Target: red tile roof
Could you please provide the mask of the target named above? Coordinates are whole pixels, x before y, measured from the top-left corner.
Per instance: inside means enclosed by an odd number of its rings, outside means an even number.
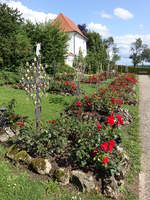
[[[80,34],[81,35],[86,38],[82,32],[80,30],[76,24],[62,13],[60,13],[55,20],[54,23],[58,22],[61,30],[65,32],[76,32]]]

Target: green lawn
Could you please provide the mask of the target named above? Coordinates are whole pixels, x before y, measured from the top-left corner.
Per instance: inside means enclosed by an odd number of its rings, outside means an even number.
[[[29,177],[26,172],[22,173],[20,172],[19,168],[15,167],[9,163],[9,162],[4,159],[5,151],[6,151],[0,144],[0,196],[0,200],[73,200],[72,196],[73,197],[78,197],[73,199],[76,200],[106,200],[106,198],[100,196],[93,193],[89,194],[85,194],[79,193],[76,190],[64,188],[65,187],[60,187],[58,183],[51,180],[47,181],[42,181]]]
[[[30,120],[33,120],[34,118],[34,108],[32,100],[28,98],[28,97],[24,91],[23,90],[19,90],[4,86],[1,86],[0,89],[0,105],[7,103],[12,99],[15,99],[16,101],[16,107],[15,109],[16,113],[17,113],[23,116],[28,116]],[[55,119],[59,117],[61,112],[63,112],[64,108],[72,103],[72,102],[75,98],[76,97],[68,96],[64,96],[52,94],[48,94],[48,95],[43,97],[42,100],[42,108],[41,119],[43,122],[47,120]],[[97,87],[96,85],[81,84],[81,88],[85,91],[86,91],[86,94],[91,94],[96,91]]]

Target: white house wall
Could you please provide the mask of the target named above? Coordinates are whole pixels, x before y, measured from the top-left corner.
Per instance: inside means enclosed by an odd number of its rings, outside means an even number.
[[[81,48],[84,58],[87,54],[86,43],[86,39],[84,37],[77,33],[75,33],[75,54],[78,55],[80,48]]]
[[[68,52],[72,53],[73,55],[74,53],[74,33],[69,33],[69,37],[68,46]]]
[[[81,48],[84,58],[87,54],[86,39],[78,33],[76,32],[72,32],[70,33],[69,34],[68,48],[68,52],[69,54],[71,53],[73,55],[78,55],[80,48]],[[71,67],[73,63],[73,56],[68,56],[66,59],[66,64],[70,65]]]

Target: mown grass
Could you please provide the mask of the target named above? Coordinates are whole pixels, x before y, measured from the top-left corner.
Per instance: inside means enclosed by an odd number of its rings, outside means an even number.
[[[6,151],[0,144],[0,160],[1,158],[0,167],[0,200],[74,200],[103,200],[107,200],[106,198],[94,193],[86,194],[82,194],[75,190],[71,189],[63,189],[65,188],[58,186],[60,185],[56,182],[51,181],[53,180],[45,181],[35,180],[27,175],[27,173],[20,173],[18,168],[16,168],[9,163],[9,162],[4,159],[5,151]]]
[[[138,185],[134,186],[134,184],[137,184],[138,180],[136,180],[140,171],[141,167],[140,163],[141,153],[141,145],[139,131],[139,110],[138,105],[136,106],[124,106],[129,112],[132,116],[133,117],[133,121],[127,129],[120,129],[123,142],[123,145],[127,152],[127,154],[129,158],[130,169],[127,176],[126,181],[125,187],[123,189],[125,198],[123,199],[128,200],[134,200],[136,199],[138,195]],[[137,95],[137,101],[139,98],[139,89],[137,85],[136,89]],[[132,191],[135,187],[137,191]]]
[[[23,116],[28,116],[30,120],[34,120],[34,106],[32,100],[28,98],[28,97],[25,92],[26,91],[10,88],[12,87],[2,86],[0,88],[0,105],[5,104],[7,104],[11,99],[15,99],[16,103],[15,112]],[[44,122],[48,120],[55,119],[59,117],[61,112],[63,112],[65,108],[66,107],[70,105],[75,98],[75,96],[64,96],[53,94],[47,94],[49,95],[43,97],[42,100],[42,107],[41,120]],[[81,84],[81,90],[82,88],[85,92],[85,94],[91,94],[97,90],[97,85]]]

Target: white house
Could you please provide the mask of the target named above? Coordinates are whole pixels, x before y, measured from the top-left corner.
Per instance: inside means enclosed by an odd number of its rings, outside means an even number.
[[[83,34],[75,23],[67,17],[63,15],[65,14],[60,13],[55,20],[55,21],[59,22],[61,30],[68,33],[69,35],[68,47],[68,51],[66,60],[66,64],[72,66],[73,64],[74,57],[78,55],[79,51],[80,48],[82,52],[84,57],[87,55],[87,48],[86,43],[87,39]]]

